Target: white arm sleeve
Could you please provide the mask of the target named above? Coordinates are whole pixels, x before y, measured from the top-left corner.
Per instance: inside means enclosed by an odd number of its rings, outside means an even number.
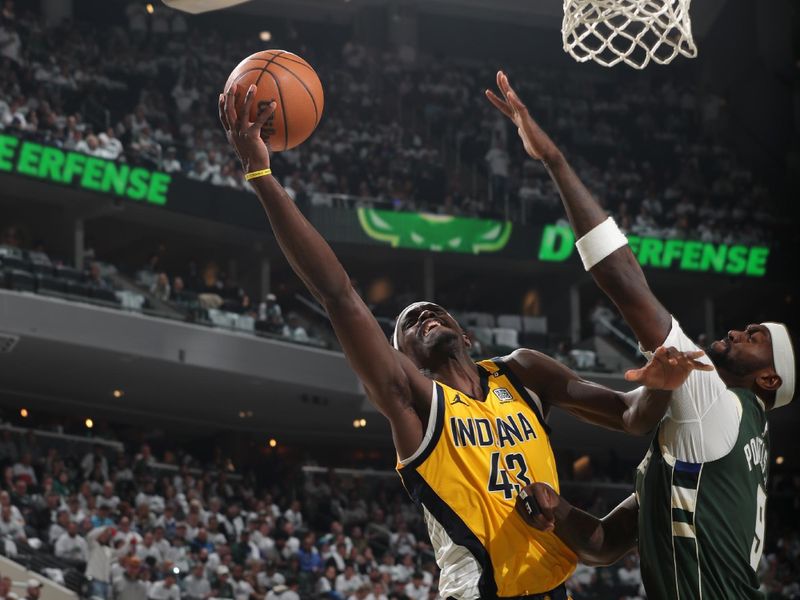
[[[710,371],[693,371],[683,385],[673,392],[673,396],[659,432],[659,442],[664,450],[680,461],[696,463],[713,461],[723,457],[732,449],[737,439],[742,408],[737,396],[728,389],[716,370]],[[661,345],[687,351],[700,349],[683,331],[673,316],[671,331]],[[703,363],[712,364],[707,355],[699,359]],[[653,353],[642,350],[643,354],[649,359]]]

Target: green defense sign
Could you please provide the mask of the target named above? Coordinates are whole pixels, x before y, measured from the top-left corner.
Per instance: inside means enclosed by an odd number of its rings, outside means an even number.
[[[167,194],[171,181],[171,176],[165,173],[132,166],[122,163],[48,146],[6,135],[0,135],[0,172],[10,172],[64,185],[69,185],[157,205],[164,205],[167,201]]]
[[[650,267],[666,269],[675,268],[685,271],[707,272],[758,277],[765,276],[769,251],[768,247],[760,246],[730,245],[678,239],[663,239],[648,237],[628,236],[630,246],[639,263],[644,267]],[[560,262],[565,261],[573,254],[575,238],[570,227],[558,225],[548,225],[543,230],[538,256],[539,260]]]
[[[386,243],[393,247],[442,252],[449,252],[473,254],[498,252],[506,247],[511,236],[512,222],[469,218],[423,213],[399,212],[366,208],[358,208],[358,217],[362,230],[373,240]]]

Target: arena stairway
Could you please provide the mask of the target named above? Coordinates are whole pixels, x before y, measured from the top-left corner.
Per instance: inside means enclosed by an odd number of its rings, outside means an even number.
[[[12,589],[19,598],[25,598],[28,580],[37,578],[42,584],[40,600],[76,600],[86,596],[87,579],[81,572],[52,555],[42,550],[36,550],[26,544],[18,544],[18,553],[13,559],[0,554],[0,573],[12,580]],[[48,572],[58,577],[58,573],[63,574],[63,584],[43,575]]]

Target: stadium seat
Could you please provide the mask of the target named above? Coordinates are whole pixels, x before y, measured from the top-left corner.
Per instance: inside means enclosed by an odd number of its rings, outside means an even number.
[[[491,329],[487,327],[472,327],[471,329],[476,339],[484,345],[493,345],[493,334]]]
[[[524,316],[522,319],[522,331],[527,334],[546,334],[548,330],[547,316],[542,316],[536,317]]]
[[[48,255],[42,252],[34,251],[29,251],[27,255],[32,268],[31,270],[35,273],[53,274],[53,265]]]
[[[498,328],[492,328],[495,344],[503,347],[516,349],[519,345],[518,336],[518,331],[510,328]]]
[[[2,259],[3,265],[7,268],[17,269],[26,271],[30,271],[31,265],[29,261],[25,258],[23,251],[18,248],[7,246],[0,246],[0,259]]]
[[[590,350],[584,350],[574,349],[570,351],[570,355],[573,359],[577,368],[583,370],[588,370],[596,368],[597,364],[597,357],[595,352]]]
[[[65,292],[77,296],[85,297],[89,296],[89,285],[80,281],[66,279],[64,282]]]
[[[210,321],[216,326],[228,328],[233,328],[235,325],[235,314],[217,309],[209,309],[208,314]]]
[[[63,280],[60,279],[52,275],[52,268],[49,273],[39,272],[35,272],[36,286],[37,292],[42,294],[53,293],[63,293],[65,288]]]
[[[59,265],[55,267],[55,273],[58,278],[71,281],[78,282],[83,279],[83,274],[80,270],[64,265]]]
[[[522,318],[518,315],[503,314],[497,317],[497,326],[503,328],[514,329],[518,331],[522,331]]]
[[[255,320],[253,317],[246,315],[238,315],[238,316],[235,322],[235,329],[251,332],[255,331]]]
[[[35,291],[36,287],[36,282],[33,274],[29,271],[16,268],[5,269],[6,287],[13,290],[22,291]]]
[[[140,311],[145,305],[146,298],[141,294],[127,290],[115,291],[115,296],[122,306],[123,308]]]
[[[463,312],[464,324],[470,327],[488,327],[490,328],[495,326],[495,318],[493,314],[478,312]]]
[[[109,289],[103,288],[98,286],[91,285],[89,288],[89,296],[96,299],[116,304],[119,304],[119,301],[114,291]]]

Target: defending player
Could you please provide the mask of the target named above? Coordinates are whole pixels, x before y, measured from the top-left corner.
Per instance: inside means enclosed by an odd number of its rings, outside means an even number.
[[[468,356],[469,341],[453,318],[436,303],[414,303],[399,315],[391,346],[367,306],[351,286],[350,279],[327,243],[303,216],[269,170],[269,154],[259,132],[274,108],[274,103],[253,123],[247,121],[255,87],[248,89],[241,117],[237,116],[234,103],[236,86],[220,97],[220,119],[265,210],[280,247],[298,276],[325,308],[348,361],[363,383],[369,398],[389,420],[399,460],[398,470],[407,489],[423,510],[441,572],[440,589],[442,596],[465,600],[479,598],[566,598],[563,582],[573,571],[576,559],[572,551],[550,531],[533,533],[513,507],[518,489],[534,481],[545,481],[558,490],[557,472],[543,416],[551,406],[558,406],[585,420],[620,430],[643,433],[660,421],[671,394],[643,389],[624,394],[584,381],[557,362],[541,354],[522,349],[500,359],[475,364]],[[682,353],[661,347],[650,364],[628,376],[661,391],[678,387],[692,369],[706,367],[693,359],[703,353]]]
[[[602,521],[574,509],[552,490],[537,485],[525,491],[538,499],[543,514],[531,518],[536,526],[552,528],[586,563],[611,563],[636,545],[637,529],[643,579],[649,599],[704,598],[761,598],[756,573],[763,548],[769,447],[766,410],[786,405],[793,399],[795,386],[795,359],[788,329],[781,323],[750,324],[742,331],[731,330],[726,338],[713,342],[706,352],[715,369],[710,372],[693,372],[675,394],[636,476],[636,492]],[[585,268],[616,305],[638,338],[646,357],[658,346],[667,345],[686,351],[698,349],[677,322],[653,295],[625,237],[584,186],[554,143],[535,122],[501,71],[496,79],[503,98],[487,90],[488,100],[515,123],[528,155],[544,164],[560,192]]]

